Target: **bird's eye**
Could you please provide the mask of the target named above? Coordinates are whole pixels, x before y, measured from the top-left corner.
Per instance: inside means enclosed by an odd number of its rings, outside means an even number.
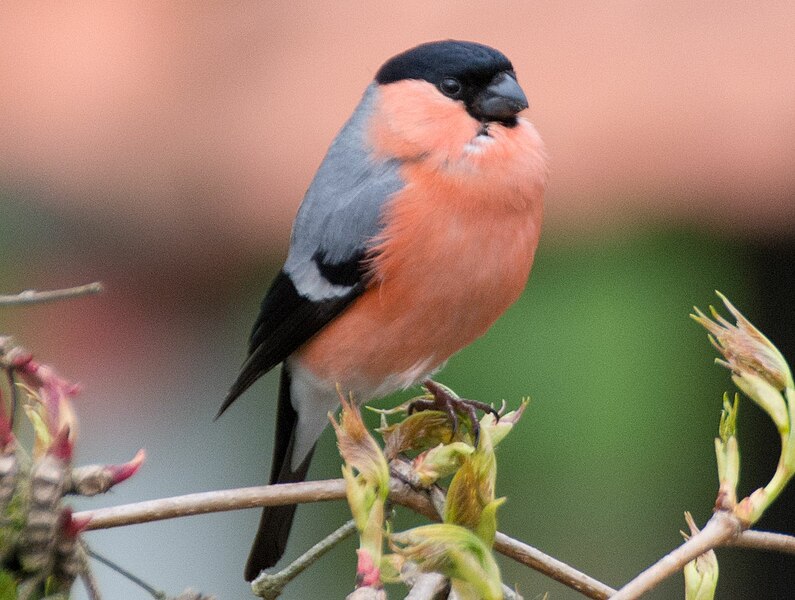
[[[460,94],[462,90],[462,85],[457,79],[453,78],[444,78],[439,85],[440,90],[447,96],[453,98],[457,98]]]

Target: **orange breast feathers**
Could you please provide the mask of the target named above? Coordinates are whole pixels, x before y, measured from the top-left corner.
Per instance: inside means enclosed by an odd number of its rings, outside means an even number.
[[[539,239],[547,171],[543,143],[532,125],[520,117],[515,127],[489,123],[487,136],[478,134],[482,125],[465,111],[462,104],[441,96],[428,82],[404,81],[383,86],[370,132],[373,149],[381,156],[401,159],[405,186],[386,203],[383,229],[370,253],[370,285],[361,297],[299,350],[295,358],[318,377],[361,395],[361,401],[412,385],[429,375],[453,354],[486,332],[493,322],[519,297],[526,283]]]

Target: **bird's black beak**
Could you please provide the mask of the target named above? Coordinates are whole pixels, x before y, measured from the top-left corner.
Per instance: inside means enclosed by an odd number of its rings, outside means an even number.
[[[515,122],[515,115],[528,107],[528,101],[523,91],[513,76],[505,71],[496,75],[484,90],[477,95],[472,107],[475,114],[480,120],[490,121]]]

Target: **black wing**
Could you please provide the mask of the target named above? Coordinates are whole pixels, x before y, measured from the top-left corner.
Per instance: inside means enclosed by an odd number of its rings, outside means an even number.
[[[339,314],[365,290],[361,269],[348,267],[345,273],[346,281],[350,286],[349,291],[343,295],[318,301],[310,300],[299,293],[289,275],[282,271],[277,275],[264,299],[250,338],[249,353],[236,380],[231,387],[216,417],[217,418],[249,387],[260,377],[284,360]],[[355,269],[357,282],[353,282],[350,274]],[[340,269],[339,265],[325,267]],[[356,260],[355,265],[361,264]]]

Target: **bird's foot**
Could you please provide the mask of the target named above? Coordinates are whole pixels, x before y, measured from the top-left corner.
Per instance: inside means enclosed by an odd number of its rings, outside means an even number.
[[[408,405],[408,414],[425,410],[435,410],[443,412],[449,417],[454,434],[458,431],[459,419],[459,414],[465,415],[469,420],[470,426],[476,447],[479,442],[480,424],[477,414],[477,410],[493,414],[497,421],[500,417],[500,413],[490,405],[483,402],[459,398],[448,388],[431,380],[426,380],[423,385],[433,398],[428,400],[417,400]]]

